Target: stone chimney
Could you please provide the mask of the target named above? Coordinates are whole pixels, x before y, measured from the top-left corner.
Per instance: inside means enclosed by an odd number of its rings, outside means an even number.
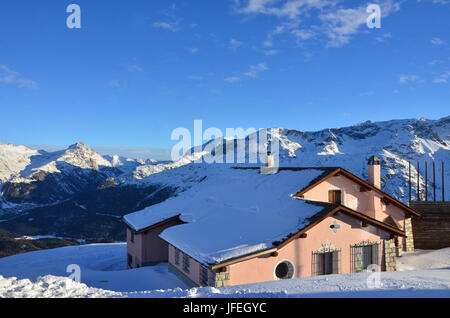
[[[372,185],[379,189],[381,189],[381,162],[379,158],[375,156],[373,156],[369,158],[368,163],[368,182]]]
[[[275,160],[273,155],[270,150],[267,153],[266,161],[264,166],[261,166],[260,171],[261,174],[274,174],[278,172],[278,166],[279,165],[275,166]]]
[[[271,152],[272,151],[268,151],[267,153],[266,166],[268,168],[273,168],[274,166],[274,158]]]

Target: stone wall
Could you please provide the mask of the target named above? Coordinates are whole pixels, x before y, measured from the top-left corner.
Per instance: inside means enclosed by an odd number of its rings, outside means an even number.
[[[395,242],[395,238],[390,240],[384,240],[384,248],[385,270],[388,271],[396,271],[396,260],[397,250]]]
[[[414,239],[412,222],[411,218],[407,218],[406,220],[405,218],[405,232],[406,236],[405,243],[405,252],[414,252]]]
[[[230,286],[230,267],[228,266],[223,268],[226,269],[223,271],[220,269],[213,271],[208,271],[208,281],[209,279],[208,285],[214,287],[221,287]]]

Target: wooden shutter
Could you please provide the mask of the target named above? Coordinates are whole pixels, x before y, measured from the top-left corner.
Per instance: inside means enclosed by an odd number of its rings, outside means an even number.
[[[330,190],[328,199],[330,203],[341,204],[341,190]]]

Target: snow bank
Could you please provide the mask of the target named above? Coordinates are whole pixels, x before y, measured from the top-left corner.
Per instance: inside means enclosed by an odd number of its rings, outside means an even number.
[[[9,278],[5,278],[0,275],[0,297],[7,298],[88,298],[111,297],[119,297],[122,295],[116,292],[89,287],[84,284],[76,282],[68,278],[48,275],[44,277],[39,277],[37,281],[33,283],[28,279],[19,280],[15,277]]]
[[[122,266],[125,262],[125,244],[96,244],[77,247],[67,247],[50,250],[26,253],[0,259],[0,297],[144,297],[159,298],[180,297],[184,298],[199,297],[253,298],[272,297],[446,297],[450,297],[450,270],[449,249],[433,251],[421,251],[405,255],[400,260],[419,270],[380,273],[380,287],[372,290],[367,283],[370,273],[319,276],[220,288],[220,289],[210,287],[189,289],[172,274],[168,272],[166,264],[130,270],[125,270]],[[56,277],[68,275],[65,271],[66,265],[71,263],[80,264],[81,270],[81,283],[76,283],[65,277]]]
[[[126,243],[116,243],[114,244],[96,244],[65,247],[47,250],[43,250],[20,254],[3,258],[0,258],[0,275],[7,277],[16,277],[20,279],[28,279],[34,282],[47,275],[67,277],[71,274],[67,272],[67,267],[72,264],[80,266],[81,282],[91,287],[121,292],[128,292],[161,289],[186,288],[187,286],[174,275],[168,271],[168,264],[164,263],[154,266],[130,270],[126,270]]]

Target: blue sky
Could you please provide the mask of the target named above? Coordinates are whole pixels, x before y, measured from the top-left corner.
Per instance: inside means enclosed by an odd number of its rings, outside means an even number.
[[[341,127],[369,120],[375,121],[405,118],[424,118],[436,119],[449,115],[450,83],[450,0],[371,1],[380,4],[383,16],[380,29],[369,29],[366,25],[368,1],[313,0],[199,0],[191,1],[105,0],[38,1],[8,0],[0,2],[0,141],[19,144],[66,145],[81,141],[88,145],[169,148],[177,142],[170,140],[172,130],[180,126],[193,130],[194,119],[203,119],[203,127],[234,128],[284,127],[310,131],[331,127]],[[66,6],[76,2],[81,8],[81,29],[69,29],[66,25]]]

